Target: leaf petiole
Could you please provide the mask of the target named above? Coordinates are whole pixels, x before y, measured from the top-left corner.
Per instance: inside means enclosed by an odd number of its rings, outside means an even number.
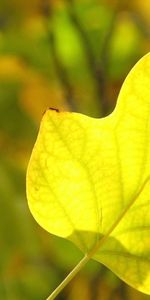
[[[68,275],[60,284],[52,293],[46,300],[52,300],[56,298],[56,297],[64,288],[76,275],[86,264],[91,258],[91,256],[87,254],[86,254],[75,267]]]
[[[127,212],[134,203],[140,194],[143,190],[147,183],[149,182],[150,178],[149,176],[148,176],[140,188],[137,192],[136,196],[134,197],[132,201],[131,200],[127,206],[120,215],[108,231],[106,235],[98,241],[94,248],[87,254],[86,254],[76,266],[61,283],[52,293],[46,300],[52,300],[56,298],[56,297],[63,289],[76,275],[86,264],[93,256],[97,251],[105,242],[109,236],[116,227]]]

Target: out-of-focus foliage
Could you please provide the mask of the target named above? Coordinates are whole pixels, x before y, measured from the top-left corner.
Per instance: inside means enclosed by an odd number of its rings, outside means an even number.
[[[113,109],[119,89],[124,78],[136,61],[150,49],[150,41],[149,37],[150,19],[149,0],[120,1],[116,0],[65,0],[36,0],[32,1],[26,0],[0,0],[0,7],[0,160],[0,244],[1,248],[0,265],[0,298],[15,300],[26,299],[33,300],[44,299],[58,284],[81,257],[81,253],[76,250],[69,242],[52,237],[37,225],[28,211],[25,192],[25,174],[26,168],[37,132],[39,122],[43,113],[47,107],[57,107],[61,110],[72,110],[80,112],[96,117],[105,115]],[[100,299],[106,300],[131,299],[144,300],[148,298],[121,283],[108,271],[92,261],[75,280],[67,287],[59,299],[77,300]]]

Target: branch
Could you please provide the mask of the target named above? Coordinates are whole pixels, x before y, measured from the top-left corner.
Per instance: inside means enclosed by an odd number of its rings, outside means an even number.
[[[72,110],[76,110],[76,107],[74,97],[74,93],[73,88],[68,77],[68,75],[66,69],[63,65],[59,57],[56,46],[55,41],[55,37],[52,24],[52,8],[49,1],[47,0],[43,0],[41,4],[41,7],[42,13],[45,18],[45,26],[49,43],[52,56],[55,68],[57,75],[62,87],[64,94],[64,96],[65,98]],[[51,20],[51,25],[50,23]]]
[[[86,32],[80,23],[80,22],[75,12],[74,5],[74,1],[72,0],[67,0],[69,14],[74,25],[78,31],[79,35],[80,35],[82,44],[83,44],[84,50],[86,54],[89,66],[90,69],[94,79],[95,79],[96,86],[98,97],[100,100],[100,110],[102,111],[102,115],[104,115],[108,114],[109,110],[109,105],[106,93],[107,89],[106,75],[105,72],[104,67],[102,63],[104,59],[101,59],[101,64],[98,64],[95,58],[95,54],[94,53]]]

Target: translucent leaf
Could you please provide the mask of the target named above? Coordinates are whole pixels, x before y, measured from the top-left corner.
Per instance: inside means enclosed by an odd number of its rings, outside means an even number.
[[[37,222],[44,228],[51,233],[68,239],[75,243],[85,254],[93,250],[93,258],[105,265],[131,286],[150,295],[150,164],[150,53],[140,60],[130,73],[124,83],[119,96],[116,108],[112,114],[105,118],[95,119],[81,114],[48,110],[43,117],[37,141],[34,147],[28,169],[27,180],[27,193],[30,209]]]

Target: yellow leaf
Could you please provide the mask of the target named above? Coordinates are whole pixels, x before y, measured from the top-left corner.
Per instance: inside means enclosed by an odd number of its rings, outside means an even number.
[[[150,53],[140,60],[128,75],[121,90],[115,110],[107,118],[95,119],[81,114],[48,110],[43,118],[37,140],[33,150],[27,173],[27,195],[30,209],[34,217],[41,226],[51,233],[71,240],[85,253],[93,253],[93,258],[104,264],[131,286],[150,295],[150,185],[149,181],[150,175],[150,60]]]

